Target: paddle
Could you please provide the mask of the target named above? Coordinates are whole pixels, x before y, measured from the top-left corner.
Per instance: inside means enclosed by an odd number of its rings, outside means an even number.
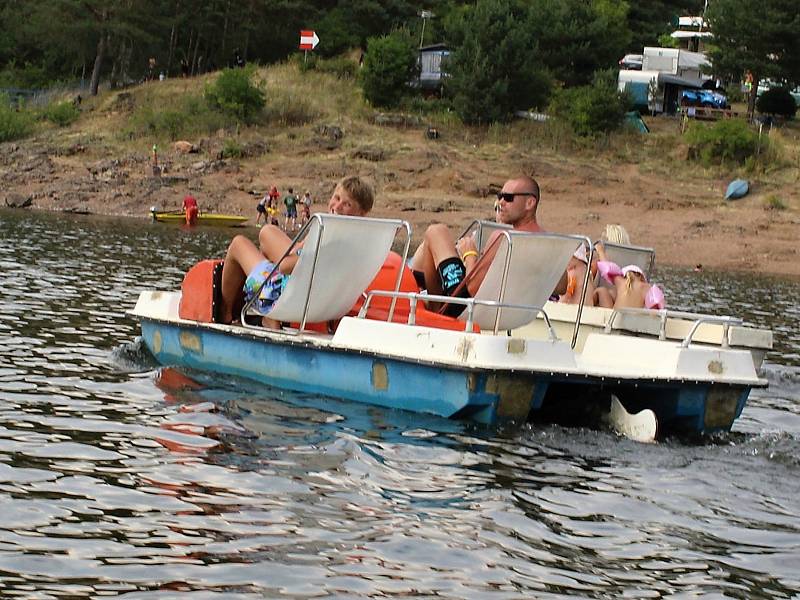
[[[632,440],[644,443],[654,443],[657,431],[657,422],[655,414],[652,410],[646,409],[634,414],[629,413],[624,407],[617,397],[612,394],[611,399],[611,406],[607,418],[611,427],[615,432]]]

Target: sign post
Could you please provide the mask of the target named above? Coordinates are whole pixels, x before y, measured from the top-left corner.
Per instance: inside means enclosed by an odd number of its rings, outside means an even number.
[[[300,37],[299,48],[304,51],[304,63],[307,59],[308,50],[313,50],[318,44],[320,40],[315,31],[311,30],[300,30]]]

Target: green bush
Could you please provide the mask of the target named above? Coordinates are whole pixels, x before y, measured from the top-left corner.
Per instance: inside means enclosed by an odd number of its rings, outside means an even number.
[[[221,154],[223,158],[241,158],[245,156],[245,150],[241,144],[234,139],[228,139],[225,140]]]
[[[779,211],[786,210],[787,206],[782,200],[782,199],[773,193],[765,198],[764,202],[764,206],[765,210],[772,210]]]
[[[411,38],[406,32],[396,31],[388,35],[378,38],[369,38],[363,67],[361,71],[360,82],[366,99],[375,106],[392,107],[397,105],[405,92],[407,86],[413,75],[416,64],[416,53]]]
[[[797,105],[788,88],[782,87],[775,87],[767,90],[760,95],[756,102],[756,107],[759,112],[763,114],[778,115],[788,118],[793,118],[797,111]]]
[[[23,108],[19,109],[11,105],[9,98],[5,95],[0,95],[0,142],[9,141],[26,137],[32,132],[34,123],[33,117],[29,111]]]
[[[689,148],[689,158],[702,161],[705,165],[731,163],[742,165],[757,154],[759,148],[758,135],[748,125],[744,120],[736,119],[726,119],[715,122],[712,126],[706,126],[695,122],[688,132],[687,137]],[[765,138],[761,143],[765,150],[767,142]]]
[[[80,115],[80,111],[74,103],[67,101],[62,102],[52,103],[46,107],[43,114],[45,118],[60,127],[65,127],[70,125],[76,121]]]
[[[251,66],[242,68],[224,69],[214,83],[206,86],[205,97],[210,107],[230,115],[243,122],[253,122],[265,106],[265,95],[263,90],[251,81],[255,69]]]
[[[550,111],[554,116],[568,123],[577,135],[587,137],[616,130],[621,126],[630,102],[628,97],[618,91],[616,75],[613,70],[595,72],[592,85],[559,90],[551,101]]]

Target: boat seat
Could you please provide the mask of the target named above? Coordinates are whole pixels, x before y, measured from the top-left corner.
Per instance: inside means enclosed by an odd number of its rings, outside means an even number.
[[[499,244],[497,252],[474,299],[535,307],[543,307],[564,273],[573,254],[581,244],[588,244],[589,240],[583,236],[548,233],[531,233],[502,228],[501,234],[493,243]],[[538,309],[500,308],[476,304],[473,316],[474,322],[483,330],[510,330],[531,322],[539,313]],[[458,316],[462,320],[467,320],[467,309]]]
[[[304,246],[287,284],[269,314],[269,318],[283,322],[300,324],[300,329],[304,329],[307,323],[320,323],[338,319],[347,314],[378,273],[387,258],[399,228],[404,227],[410,232],[410,226],[404,221],[396,219],[381,219],[316,213],[296,237],[287,254],[294,251],[295,244],[304,240]]]
[[[655,258],[655,251],[653,248],[619,244],[603,241],[603,244],[607,258],[622,267],[629,265],[635,265],[641,268],[648,280],[650,279],[654,264]],[[604,279],[599,277],[600,281],[599,285],[607,287],[613,287]]]

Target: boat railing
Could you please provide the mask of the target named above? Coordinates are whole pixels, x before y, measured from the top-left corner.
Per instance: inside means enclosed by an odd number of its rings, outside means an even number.
[[[419,301],[430,302],[428,301],[465,305],[467,312],[465,323],[465,331],[474,332],[474,311],[476,306],[486,306],[492,308],[500,308],[535,311],[542,316],[548,328],[550,340],[555,342],[559,339],[544,308],[540,306],[517,304],[498,301],[456,297],[415,292],[406,292],[383,290],[372,290],[367,292],[365,300],[358,314],[358,318],[366,318],[370,303],[374,297],[388,297],[394,300],[405,299],[409,301],[409,312],[406,324],[412,326],[416,325],[416,311]],[[392,321],[393,316],[390,314],[386,321]],[[498,331],[494,331],[495,336]]]
[[[667,320],[672,318],[692,321],[691,328],[681,342],[681,347],[686,348],[690,345],[701,324],[714,324],[721,325],[723,329],[721,347],[725,348],[729,347],[729,332],[731,326],[740,326],[744,324],[743,319],[729,316],[720,316],[664,309],[657,310],[640,308],[618,308],[613,310],[604,327],[605,333],[611,333],[615,321],[620,314],[643,315],[651,316],[656,313],[659,318],[659,340],[666,340],[666,332]]]
[[[246,315],[258,298],[263,288],[272,277],[286,258],[296,253],[297,247],[312,232],[314,227],[318,228],[318,232],[313,249],[312,262],[308,283],[306,288],[302,314],[299,320],[300,326],[295,332],[284,330],[290,333],[300,333],[305,329],[307,321],[316,271],[322,243],[324,236],[326,220],[359,220],[359,225],[368,226],[369,222],[377,220],[371,218],[315,213],[293,238],[288,248],[276,262],[269,274],[250,299],[241,309],[241,323],[246,327],[262,329],[262,326],[249,325],[246,320]],[[411,225],[406,221],[396,220],[397,230],[405,229],[406,239],[403,247],[402,264],[406,263],[408,256],[411,240]],[[399,290],[403,271],[398,268],[395,283],[395,291]],[[392,319],[395,309],[396,299],[392,299],[388,317]],[[308,259],[307,248],[303,247],[303,261]]]

